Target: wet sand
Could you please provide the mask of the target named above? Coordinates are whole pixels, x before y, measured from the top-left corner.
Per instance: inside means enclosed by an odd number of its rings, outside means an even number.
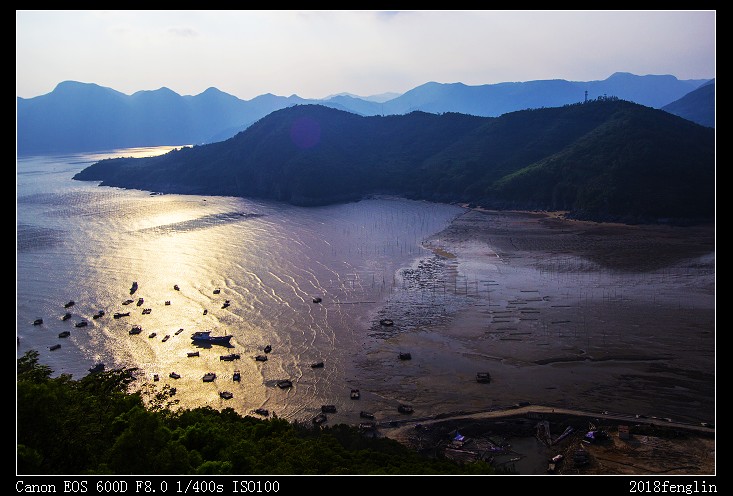
[[[683,422],[715,422],[715,227],[633,226],[572,221],[555,214],[469,210],[425,243],[435,255],[401,272],[395,285],[399,288],[380,316],[395,320],[394,327],[372,326],[372,340],[366,344],[364,357],[356,359],[356,372],[365,388],[381,399],[383,418],[398,418],[397,403],[411,403],[416,418],[501,408],[521,402],[592,411],[666,417]],[[492,383],[482,385],[476,381],[476,372],[490,372]],[[398,351],[410,351],[413,360],[397,360]]]

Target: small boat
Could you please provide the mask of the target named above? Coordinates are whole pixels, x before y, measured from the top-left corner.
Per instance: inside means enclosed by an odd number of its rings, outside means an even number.
[[[128,299],[122,302],[123,305],[128,305],[133,303],[135,301],[131,299]]]
[[[94,319],[98,319],[105,315],[105,311],[103,310],[99,310],[98,312],[94,314],[92,318]]]
[[[313,297],[312,301],[317,304],[322,302],[322,298],[320,297]]]
[[[268,357],[265,355],[257,355],[256,357],[255,355],[255,360],[258,361],[263,362],[268,360]]]
[[[208,314],[208,310],[206,309],[203,310],[203,315],[207,315]]]
[[[220,294],[221,290],[218,288],[217,288],[213,290],[213,294]]]
[[[181,331],[182,333],[184,329],[182,328],[180,328],[173,334],[177,335],[181,333]]]
[[[70,336],[70,331],[63,331],[57,336],[60,338],[65,338],[69,336]]]
[[[351,399],[354,400],[360,399],[360,391],[357,389],[351,389],[350,396]]]
[[[134,294],[137,291],[138,287],[138,283],[135,281],[134,280],[130,289],[130,295]]]
[[[228,300],[226,300],[223,304],[221,308],[223,309],[229,307],[230,305],[230,301]]]
[[[166,300],[164,304],[167,306],[170,306],[171,305],[171,301],[170,300]]]
[[[116,312],[113,316],[114,319],[118,319],[122,317],[126,317],[130,315],[130,312],[120,313],[122,312]]]
[[[476,381],[480,383],[489,383],[491,382],[491,378],[490,373],[486,372],[480,372],[476,374]]]
[[[171,372],[169,375],[170,378],[175,379],[180,379],[181,376],[175,372]]]
[[[312,421],[315,425],[319,425],[327,421],[327,416],[323,413],[318,413],[312,420]]]
[[[322,405],[321,407],[321,411],[324,413],[336,413],[337,411],[336,406],[334,405],[328,404],[330,405]]]
[[[192,341],[196,342],[214,344],[228,346],[230,341],[233,336],[231,335],[215,336],[211,336],[211,331],[198,331],[194,332],[191,336]]]
[[[63,321],[69,320],[72,316],[72,314],[67,312],[67,313],[64,314],[61,319]]]
[[[60,344],[55,344],[51,346],[48,348],[52,351],[56,350],[62,347],[61,346]]]
[[[180,291],[180,289],[178,285],[176,283],[173,287],[174,290],[179,291]]]
[[[364,431],[374,431],[376,428],[376,423],[374,422],[363,422],[359,423],[359,430]]]
[[[207,372],[202,378],[203,382],[212,382],[215,380],[216,376],[216,374],[212,372]]]
[[[411,353],[407,352],[400,352],[399,355],[399,359],[402,360],[411,360]]]
[[[271,345],[266,345],[263,351],[266,353],[270,353],[272,349]]]
[[[322,361],[314,363],[311,364],[311,368],[323,368],[324,366],[324,362]]]
[[[173,387],[169,389],[169,395],[172,396],[176,395],[177,391],[177,388]]]
[[[170,339],[170,335],[165,335],[162,340],[162,342],[165,342]]]
[[[241,358],[240,354],[232,353],[227,355],[222,355],[220,356],[220,360],[225,361],[231,361],[236,360]]]
[[[261,415],[266,417],[269,416],[269,410],[262,408],[258,408],[254,410],[254,413]]]
[[[380,325],[385,326],[392,326],[394,325],[394,321],[391,319],[386,319],[386,318],[380,320]]]
[[[96,373],[103,372],[105,369],[105,365],[102,363],[97,363],[92,367],[88,369],[90,373]]]
[[[226,399],[226,400],[234,398],[233,397],[233,393],[228,391],[221,391],[219,394],[219,395],[222,399]]]
[[[292,383],[291,381],[286,379],[287,380],[280,380],[277,382],[277,386],[282,389],[284,389],[292,387]]]
[[[365,411],[361,411],[360,413],[360,417],[363,418],[370,419],[374,419],[375,417],[375,415],[373,413]]]
[[[76,322],[75,327],[79,328],[86,327],[88,324],[89,323],[85,321],[81,321],[77,323]]]
[[[406,414],[410,414],[414,411],[413,407],[405,404],[400,404],[398,407],[398,412],[401,413]]]
[[[159,382],[159,376],[158,374],[154,374],[153,376],[153,380],[157,382],[158,380]]]
[[[72,300],[70,301],[64,305],[64,308],[69,308],[75,305],[75,302]]]
[[[152,309],[150,308],[146,308],[142,310],[142,314],[145,315],[147,315],[151,313],[152,311]]]
[[[142,328],[139,326],[134,326],[130,329],[129,334],[132,335],[136,335],[141,333],[142,332]]]
[[[241,373],[239,370],[235,370],[232,377],[233,381],[240,382],[241,380]]]
[[[34,320],[33,325],[42,325],[43,323],[43,319],[39,319],[41,318]]]
[[[157,333],[155,332],[151,332],[148,337],[151,338],[152,338],[156,337]]]
[[[193,352],[188,352],[187,355],[189,357],[198,357],[200,355],[198,350]]]
[[[136,305],[138,306],[142,306],[144,302],[144,298],[139,298]]]

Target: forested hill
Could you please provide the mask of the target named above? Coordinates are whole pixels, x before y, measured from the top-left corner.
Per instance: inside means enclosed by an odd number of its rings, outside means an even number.
[[[356,200],[372,194],[390,194],[442,202],[464,202],[492,208],[569,210],[576,218],[633,222],[712,220],[715,209],[715,131],[662,111],[612,98],[561,107],[519,111],[492,118],[447,113],[440,115],[416,112],[405,115],[365,117],[317,105],[301,105],[273,112],[227,141],[177,150],[162,156],[144,159],[112,159],[98,162],[78,173],[74,179],[100,181],[104,185],[171,193],[223,195],[273,199],[300,205],[314,205]]]

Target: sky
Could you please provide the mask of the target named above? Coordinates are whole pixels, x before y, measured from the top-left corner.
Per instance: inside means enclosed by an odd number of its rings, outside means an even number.
[[[680,79],[710,79],[715,77],[716,11],[331,11],[72,11],[16,10],[16,96],[30,98],[51,92],[59,82],[70,80],[101,85],[127,94],[166,87],[182,95],[196,95],[213,86],[247,101],[263,93],[316,99],[343,92],[364,96],[389,92],[402,93],[429,81],[475,85],[548,79],[579,81],[602,80],[619,71],[640,75],[669,73]]]

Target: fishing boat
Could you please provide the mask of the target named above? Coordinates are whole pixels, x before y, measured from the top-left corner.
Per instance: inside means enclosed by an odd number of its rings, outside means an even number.
[[[323,361],[319,361],[311,364],[311,368],[322,368],[324,367],[324,363]]]
[[[144,308],[142,312],[143,315],[149,315],[152,311],[152,309],[150,308]]]
[[[235,370],[233,373],[233,378],[232,376],[233,381],[240,382],[241,380],[241,373],[239,370]]]
[[[414,411],[413,407],[405,404],[400,404],[398,407],[398,412],[401,413],[406,414],[410,414]]]
[[[215,336],[211,336],[211,331],[207,330],[205,331],[198,331],[194,332],[191,336],[192,341],[202,343],[215,344],[219,345],[228,346],[230,341],[233,336],[231,335]]]
[[[180,291],[180,289],[178,285],[176,283],[173,287],[174,290],[179,291]]]
[[[134,294],[137,291],[138,287],[138,283],[135,281],[134,280],[130,289],[130,295]]]
[[[411,360],[411,353],[407,352],[400,352],[399,355],[399,359],[402,360]]]
[[[277,382],[277,386],[282,389],[284,389],[292,387],[292,383],[291,381],[286,379],[287,380],[280,380]]]
[[[272,349],[271,345],[266,345],[263,351],[266,353],[270,353]]]
[[[177,373],[175,372],[171,372],[169,375],[170,378],[175,379],[180,379],[181,376]]]
[[[75,301],[72,300],[70,301],[64,305],[64,308],[69,308],[75,305]]]
[[[317,304],[322,302],[322,298],[320,297],[313,297],[312,301]]]
[[[144,302],[144,298],[139,298],[137,301],[137,306],[142,306]]]
[[[34,320],[33,325],[42,325],[43,323],[43,319],[39,319],[41,318]]]
[[[373,413],[365,411],[361,411],[360,413],[360,417],[363,418],[370,419],[374,420],[375,416]]]
[[[162,342],[165,342],[170,339],[170,335],[165,335],[162,340]]]
[[[254,410],[254,413],[261,415],[266,417],[269,416],[269,410],[262,408],[258,408]]]
[[[490,383],[491,381],[491,377],[489,372],[480,372],[476,374],[476,381],[480,383]]]
[[[240,354],[232,353],[227,355],[222,355],[220,356],[220,360],[225,361],[231,361],[236,360],[241,358]]]
[[[219,394],[219,395],[222,399],[226,399],[226,400],[234,398],[233,397],[233,393],[228,391],[221,391]]]
[[[105,311],[104,310],[100,310],[91,317],[94,319],[98,319],[105,315]]]
[[[221,290],[218,288],[217,288],[213,290],[213,294],[220,294]]]
[[[131,299],[128,299],[122,302],[123,305],[129,305],[133,303],[135,301]]]
[[[312,421],[315,425],[319,425],[327,421],[327,416],[323,413],[318,413],[312,420]]]
[[[126,312],[122,313],[120,312],[116,312],[113,316],[114,319],[118,319],[122,317],[126,317],[130,315],[130,312]]]
[[[136,325],[131,328],[129,332],[130,335],[136,335],[141,333],[142,332],[142,328],[141,327]]]
[[[361,399],[360,398],[360,393],[359,389],[352,389],[350,394],[350,398],[353,400]]]
[[[255,360],[258,361],[263,362],[268,360],[268,357],[265,355],[257,355],[256,357],[255,355]]]
[[[72,314],[67,312],[67,313],[64,314],[61,319],[63,321],[69,320],[72,316]]]
[[[51,346],[48,348],[52,351],[56,350],[62,347],[61,346],[60,344],[55,344]]]
[[[88,322],[84,321],[81,321],[77,323],[76,322],[75,327],[79,328],[88,326]]]
[[[394,325],[394,321],[391,319],[386,319],[386,318],[380,320],[380,325],[385,326],[392,326]]]
[[[91,373],[96,373],[103,372],[105,369],[105,365],[102,363],[97,363],[92,367],[88,369],[90,374]]]
[[[322,405],[321,407],[321,411],[324,413],[336,413],[337,411],[336,406],[331,404],[327,405]]]
[[[61,338],[65,338],[69,336],[70,335],[70,331],[63,331],[57,335],[59,336],[57,337]]]
[[[188,352],[187,355],[189,357],[198,357],[200,355],[199,351],[195,351],[193,352]]]
[[[216,378],[216,374],[212,372],[207,372],[202,378],[203,382],[213,382]]]
[[[152,338],[156,337],[157,333],[155,332],[151,332],[148,337],[151,338]]]

